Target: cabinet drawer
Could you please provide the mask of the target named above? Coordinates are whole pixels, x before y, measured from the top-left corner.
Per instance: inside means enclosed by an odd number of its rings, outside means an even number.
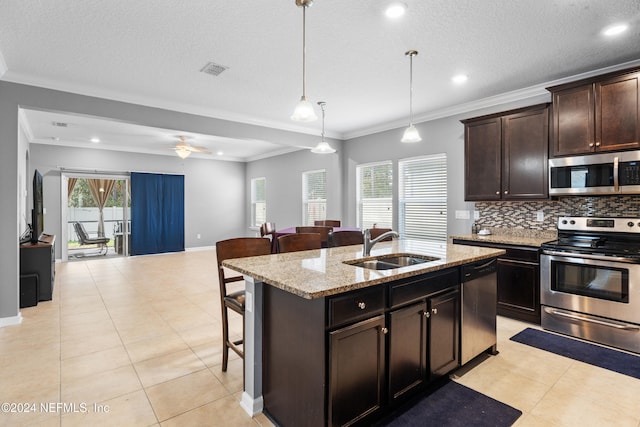
[[[394,307],[418,300],[426,297],[442,290],[458,285],[460,281],[458,268],[455,268],[442,271],[425,279],[415,278],[411,279],[391,285],[389,290],[390,306]]]
[[[384,311],[385,307],[384,290],[384,286],[374,286],[367,289],[354,291],[348,294],[329,299],[329,326],[334,326],[369,317]]]
[[[499,257],[505,259],[526,261],[535,263],[539,262],[539,250],[514,249],[510,248],[505,248],[506,254]]]

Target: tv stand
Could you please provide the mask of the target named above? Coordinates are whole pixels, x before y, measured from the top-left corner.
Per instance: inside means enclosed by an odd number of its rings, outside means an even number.
[[[31,295],[27,287],[34,283],[34,275],[36,276],[37,290],[36,288],[37,301],[47,301],[52,299],[55,275],[55,235],[50,235],[42,234],[39,241],[35,243],[20,244],[20,291],[21,295]],[[19,306],[23,307],[23,301]]]

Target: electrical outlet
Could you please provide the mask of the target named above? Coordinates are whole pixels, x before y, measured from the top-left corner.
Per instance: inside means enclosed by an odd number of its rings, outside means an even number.
[[[253,312],[253,297],[252,293],[248,292],[245,292],[245,310],[248,312]]]
[[[480,218],[480,212],[476,210],[474,210],[474,220],[479,220]]]
[[[458,219],[470,219],[470,212],[467,210],[456,210],[455,213],[455,218]]]
[[[201,234],[197,234],[197,239],[201,239]]]
[[[536,221],[541,222],[545,221],[544,220],[544,212],[542,211],[537,211],[536,214]]]

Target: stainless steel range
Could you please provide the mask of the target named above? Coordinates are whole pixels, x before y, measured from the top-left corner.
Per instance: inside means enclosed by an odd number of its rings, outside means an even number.
[[[640,354],[640,218],[560,217],[558,221],[558,240],[543,244],[540,263],[541,279],[542,327],[547,329],[635,352]]]

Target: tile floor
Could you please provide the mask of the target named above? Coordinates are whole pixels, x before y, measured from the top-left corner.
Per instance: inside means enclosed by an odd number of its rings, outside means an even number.
[[[23,426],[123,425],[138,426],[272,426],[264,415],[251,419],[238,405],[242,386],[242,361],[232,353],[228,372],[221,372],[220,313],[214,250],[202,250],[173,254],[125,258],[100,259],[56,264],[56,281],[53,300],[22,310],[23,322],[19,325],[0,328],[0,402],[14,402],[14,410],[23,409],[21,413],[0,412],[0,425]],[[640,427],[640,380],[601,369],[509,341],[509,337],[531,325],[499,317],[498,346],[500,354],[475,363],[473,369],[462,368],[456,381],[524,411],[515,426],[621,426]],[[232,322],[232,333],[241,333],[241,323]]]

